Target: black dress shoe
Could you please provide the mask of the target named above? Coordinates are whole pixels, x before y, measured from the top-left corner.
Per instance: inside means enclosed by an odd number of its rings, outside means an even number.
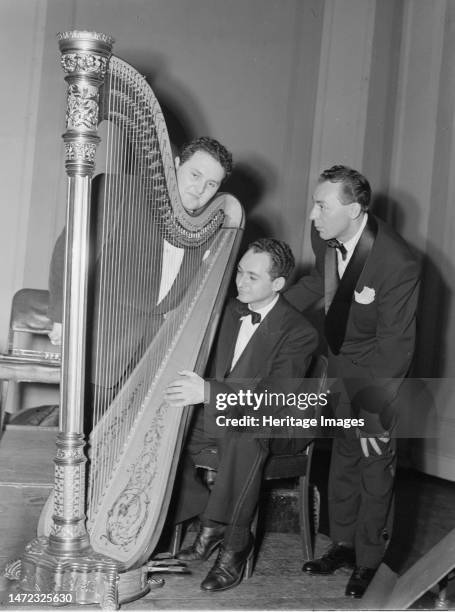
[[[372,580],[376,572],[376,568],[360,567],[356,566],[346,586],[345,595],[350,597],[361,598]]]
[[[312,575],[329,575],[339,568],[344,567],[348,567],[352,568],[355,564],[355,553],[353,548],[339,544],[334,544],[321,558],[306,562],[302,567],[302,571]]]
[[[215,592],[229,589],[234,587],[240,583],[242,579],[248,558],[252,555],[253,549],[253,538],[251,537],[247,546],[241,551],[234,551],[227,548],[221,547],[214,565],[209,572],[201,584],[201,589],[206,591]]]
[[[179,551],[176,556],[180,561],[193,561],[197,560],[204,561],[208,559],[212,553],[223,541],[225,529],[224,525],[213,527],[206,527],[201,525],[195,540],[192,545]]]

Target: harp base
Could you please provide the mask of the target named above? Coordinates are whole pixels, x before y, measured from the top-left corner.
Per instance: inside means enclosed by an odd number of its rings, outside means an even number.
[[[149,567],[145,566],[136,569],[125,571],[121,564],[88,548],[78,555],[63,555],[57,556],[49,551],[49,541],[47,537],[38,537],[28,544],[21,560],[10,563],[5,570],[5,577],[18,582],[17,589],[22,594],[33,594],[39,597],[39,602],[61,605],[70,603],[85,604],[99,604],[102,609],[117,610],[120,604],[132,601],[144,596],[153,588],[161,586],[164,582],[148,578]]]

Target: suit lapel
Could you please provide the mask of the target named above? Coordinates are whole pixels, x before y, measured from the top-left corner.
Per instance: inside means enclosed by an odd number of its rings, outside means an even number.
[[[325,312],[327,313],[333,300],[339,284],[337,265],[337,253],[335,248],[327,247],[325,252],[324,261],[324,298]]]
[[[338,288],[327,312],[325,320],[325,334],[330,347],[333,353],[338,354],[344,340],[353,294],[359,278],[364,268],[374,243],[377,233],[377,222],[373,216],[369,215],[367,224],[355,248],[352,256],[340,282]],[[327,250],[335,250],[328,247]]]
[[[217,344],[217,350],[215,358],[215,377],[218,379],[223,379],[227,377],[231,365],[239,329],[241,322],[238,315],[234,309],[233,303],[229,303],[224,315]]]

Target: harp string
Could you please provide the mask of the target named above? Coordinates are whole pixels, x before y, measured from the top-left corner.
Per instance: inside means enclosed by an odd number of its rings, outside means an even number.
[[[121,152],[125,150],[125,130],[115,131],[112,127],[112,123],[108,121],[108,157],[109,161],[104,192],[101,230],[102,234],[101,242],[103,246],[100,269],[100,303],[98,309],[97,360],[95,368],[95,380],[100,380],[102,368],[106,371],[108,380],[114,380],[113,361],[109,359],[109,349],[116,348],[119,344],[115,329],[131,328],[133,315],[132,308],[113,312],[113,304],[118,300],[134,303],[134,291],[131,296],[131,287],[138,287],[146,264],[146,260],[150,261],[150,241],[146,251],[142,243],[144,232],[138,232],[139,248],[145,255],[139,265],[133,260],[133,269],[127,269],[129,281],[124,289],[119,271],[132,263],[122,261],[131,249],[139,221],[139,210],[138,201],[144,200],[144,188],[137,197],[137,177],[141,176],[140,167],[146,164],[136,155],[126,163],[133,179],[122,184],[120,178],[122,169]],[[99,421],[104,411],[107,397],[112,395],[108,387],[101,385],[95,385],[94,401],[94,424]],[[120,90],[120,95],[109,101],[109,115],[124,116],[126,111],[123,104],[122,108],[112,107],[112,102],[117,107],[126,97],[123,83],[111,83],[109,89]],[[118,455],[120,443],[131,423],[141,397],[137,398],[128,414],[128,421],[124,421],[115,439],[114,456]],[[133,358],[134,343],[131,347],[119,346],[121,352],[126,349],[126,365]],[[107,465],[102,468],[99,483],[101,487],[111,466]],[[132,367],[127,365],[125,371],[121,376],[118,385],[121,386],[124,379],[128,378]],[[125,206],[128,202],[131,222],[126,226]],[[111,340],[104,344],[108,349],[107,354],[103,350],[103,336]],[[99,433],[101,437],[105,437],[105,429],[101,427]],[[92,456],[92,464],[97,462],[96,451]],[[102,303],[107,304],[104,314],[100,307]],[[138,105],[138,101],[134,99],[134,104]],[[125,243],[121,241],[125,235]]]
[[[96,358],[94,382],[94,395],[93,425],[99,422],[112,391],[104,380],[113,380],[113,363],[109,359],[109,352],[115,348],[115,328],[120,326],[120,310],[113,311],[120,279],[114,272],[120,269],[120,260],[121,256],[119,239],[124,221],[122,213],[122,197],[119,179],[122,170],[120,153],[124,146],[124,134],[114,122],[107,121],[107,159],[104,188],[101,192],[102,202],[96,202],[103,207],[97,216],[98,224],[96,231],[101,233],[99,259],[99,276],[96,280],[100,286],[100,300],[98,305],[97,334],[94,351]],[[121,109],[117,108],[122,97],[109,97],[108,117],[121,116]],[[101,487],[106,478],[107,465],[100,465],[101,475],[97,486]],[[118,88],[119,84],[111,74],[108,83],[109,90]],[[92,464],[96,465],[98,458],[96,452],[92,452]],[[102,426],[99,434],[103,437],[105,432]]]
[[[107,161],[105,176],[100,189],[100,210],[97,214],[100,236],[95,275],[99,287],[94,324],[96,332],[93,384],[93,429],[91,437],[88,516],[90,521],[111,479],[130,433],[138,420],[172,344],[179,332],[206,271],[206,262],[201,262],[203,253],[210,247],[210,259],[219,248],[222,241],[218,235],[204,244],[192,247],[171,243],[165,258],[162,251],[167,229],[161,210],[164,202],[169,199],[166,176],[159,139],[163,130],[156,102],[141,93],[140,86],[133,82],[142,78],[123,74],[122,70],[111,73],[107,86],[110,94],[106,109],[107,121]],[[172,274],[167,289],[158,304],[160,284],[165,282],[167,274]],[[152,121],[156,114],[159,122]]]
[[[110,408],[109,414],[104,416],[104,420],[107,416],[109,427],[106,427],[106,438],[99,441],[101,445],[100,454],[100,458],[105,461],[106,468],[104,472],[106,476],[105,486],[112,481],[112,473],[116,465],[117,458],[114,458],[110,452],[112,442],[119,433],[113,427],[118,421],[121,415],[122,406],[131,407],[129,391],[128,385],[125,385],[119,393]],[[188,315],[185,311],[189,300],[185,298],[175,311],[175,317],[173,329],[180,328],[186,323],[185,319]],[[166,356],[166,350],[168,349],[163,342],[163,337],[160,337],[158,342],[151,345],[148,353],[144,357],[145,363],[150,363],[150,358],[154,359],[156,352]],[[99,487],[96,495],[92,497],[92,502],[88,511],[89,525],[93,514],[96,510],[97,505],[102,501],[103,491],[101,487]],[[153,392],[153,385],[141,396],[145,400],[140,402],[140,409],[136,415],[136,421],[140,418],[144,409],[148,409],[147,401]],[[196,293],[196,287],[200,286],[204,271],[200,268],[194,277],[194,281],[191,293],[192,298]],[[228,236],[223,236],[216,239],[214,247],[214,255],[224,246]],[[140,372],[142,372],[141,364],[139,364],[134,373],[131,382],[134,390]],[[160,373],[161,363],[154,375],[156,376]]]
[[[118,231],[115,237],[116,261],[112,274],[115,280],[115,293],[112,297],[112,307],[116,302],[121,307],[115,309],[115,315],[110,320],[111,334],[115,339],[112,350],[116,352],[118,346],[120,354],[125,353],[125,365],[130,353],[125,345],[126,339],[121,333],[121,329],[128,329],[125,319],[128,315],[128,311],[123,309],[128,298],[128,278],[121,277],[125,272],[128,277],[129,269],[128,253],[129,247],[131,226],[134,221],[132,216],[127,224],[127,216],[131,211],[131,203],[129,197],[130,182],[127,174],[124,182],[120,179],[123,175],[121,164],[121,150],[118,146],[115,151],[113,202],[118,203],[119,209],[120,222]],[[116,371],[115,355],[106,354],[103,359],[109,363],[110,358],[110,375],[109,379],[113,389],[121,383],[121,371]],[[123,432],[119,431],[119,437],[114,439],[113,455],[117,456],[117,446]],[[118,110],[118,114],[123,115],[125,111],[124,102]],[[118,105],[124,99],[123,94],[119,99]],[[120,142],[124,144],[123,134]],[[117,81],[114,89],[118,88]]]

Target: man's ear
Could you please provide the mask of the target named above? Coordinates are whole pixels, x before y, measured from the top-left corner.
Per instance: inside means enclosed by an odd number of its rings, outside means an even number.
[[[286,281],[284,277],[280,276],[280,277],[275,278],[272,283],[272,286],[275,292],[279,292],[280,291],[284,288]]]
[[[350,210],[350,215],[351,219],[357,219],[360,215],[362,211],[362,209],[361,205],[357,202],[353,202],[349,204]]]
[[[176,156],[174,162],[176,171],[179,168],[180,164],[180,157],[178,156]]]

